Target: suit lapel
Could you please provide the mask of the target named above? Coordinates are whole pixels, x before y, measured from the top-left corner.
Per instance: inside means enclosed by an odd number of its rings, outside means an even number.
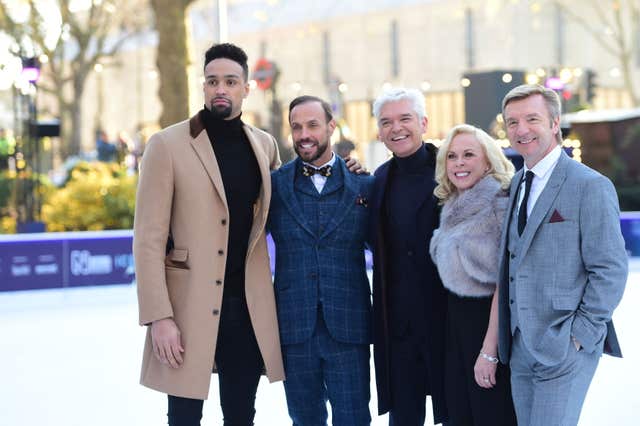
[[[509,192],[509,201],[507,205],[511,207],[506,211],[502,226],[501,240],[499,252],[502,256],[501,259],[499,276],[502,281],[505,276],[509,261],[507,253],[508,247],[510,227],[516,206],[518,194],[524,171],[524,167],[516,173],[512,179]],[[505,291],[509,291],[507,287]]]
[[[504,224],[503,235],[506,235],[508,238],[508,231],[511,224],[514,213],[517,207],[518,194],[520,190],[520,186],[523,180],[524,168],[522,168],[516,173],[512,179],[510,188],[509,199],[509,204],[508,215],[505,219]]]
[[[202,163],[214,186],[226,207],[227,206],[227,202],[222,179],[219,167],[210,141],[206,131],[202,130],[195,138],[189,142],[195,151],[201,163]]]
[[[294,189],[299,192],[303,193],[310,196],[314,198],[318,198],[320,196],[311,178],[301,175],[300,168],[298,164],[295,169],[292,177],[293,181]]]
[[[295,186],[295,173],[298,168],[299,158],[288,163],[280,169],[280,172],[275,174],[278,192],[284,205],[296,222],[307,232],[311,235],[315,236],[312,229],[303,213],[299,201],[295,195],[294,184]],[[311,186],[313,187],[313,185],[310,181]],[[314,191],[318,192],[313,188]]]
[[[535,204],[531,213],[527,220],[527,224],[522,235],[522,253],[526,253],[535,234],[552,206],[560,191],[562,184],[565,180],[569,158],[563,151],[546,185]]]
[[[343,190],[342,195],[336,209],[331,216],[320,237],[323,238],[335,230],[355,205],[356,196],[358,195],[359,187],[357,182],[357,178],[348,171],[344,163],[341,159],[337,158],[335,164],[335,168],[340,167],[342,178],[342,186],[337,176],[333,176],[327,180],[327,185],[331,182],[331,186],[327,188],[327,186],[323,189],[323,195],[327,195],[343,186]]]

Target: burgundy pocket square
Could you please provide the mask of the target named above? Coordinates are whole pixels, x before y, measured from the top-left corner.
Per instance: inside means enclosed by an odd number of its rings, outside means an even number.
[[[549,220],[549,224],[550,223],[564,222],[565,220],[556,209],[554,211]]]

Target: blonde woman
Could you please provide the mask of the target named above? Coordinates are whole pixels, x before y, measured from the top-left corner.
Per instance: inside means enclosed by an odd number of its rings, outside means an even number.
[[[508,367],[498,363],[497,353],[498,341],[498,310],[496,284],[498,276],[498,261],[500,233],[508,202],[507,190],[515,169],[495,141],[486,132],[464,123],[453,128],[439,150],[436,162],[436,186],[434,193],[443,205],[439,229],[435,230],[430,245],[430,253],[448,293],[447,336],[445,370],[445,392],[451,426],[468,425],[517,425],[512,402]]]

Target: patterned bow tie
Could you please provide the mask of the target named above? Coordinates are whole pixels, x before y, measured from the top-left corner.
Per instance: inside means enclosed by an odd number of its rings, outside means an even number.
[[[332,166],[328,165],[325,166],[318,169],[311,166],[306,165],[302,165],[302,174],[307,177],[313,176],[315,174],[319,174],[323,176],[327,177],[331,176],[332,172]]]

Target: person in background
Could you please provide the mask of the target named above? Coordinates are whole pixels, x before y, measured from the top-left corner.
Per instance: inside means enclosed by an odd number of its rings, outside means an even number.
[[[117,148],[115,144],[109,142],[107,133],[103,130],[98,130],[96,134],[96,143],[97,157],[98,161],[105,162],[111,162],[116,160]]]
[[[0,127],[0,171],[7,170],[9,167],[9,158],[15,154],[15,139],[8,133],[6,129]]]
[[[340,157],[344,159],[346,158],[350,158],[352,151],[356,148],[354,143],[350,140],[346,139],[342,139],[334,145],[334,152]]]
[[[571,159],[561,148],[562,140],[560,125],[561,103],[556,92],[538,85],[521,85],[511,90],[504,98],[502,109],[507,135],[511,145],[524,159],[524,166],[513,178],[510,189],[509,207],[502,231],[499,282],[499,356],[504,363],[510,362],[513,399],[519,426],[576,425],[588,389],[603,351],[616,356],[622,356],[611,318],[622,297],[628,274],[628,261],[620,226],[619,207],[615,189],[610,180],[586,166]]]
[[[445,374],[445,390],[449,415],[449,426],[483,425],[502,426],[516,426],[516,420],[511,394],[509,367],[498,364],[498,295],[496,291],[500,234],[508,200],[507,190],[515,169],[495,141],[482,130],[463,123],[452,129],[439,149],[436,164],[436,187],[434,193],[443,206],[440,218],[440,227],[435,231],[430,243],[430,255],[437,267],[442,282],[448,292]]]

